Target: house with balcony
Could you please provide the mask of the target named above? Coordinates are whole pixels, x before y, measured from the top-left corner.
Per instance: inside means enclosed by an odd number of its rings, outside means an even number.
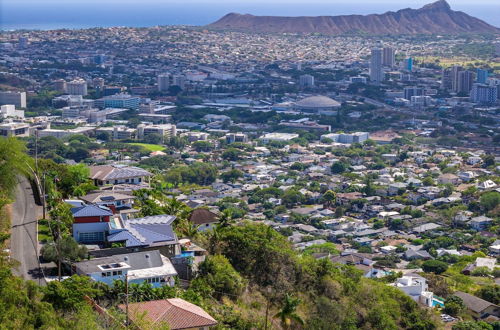
[[[434,307],[434,296],[432,292],[428,291],[428,286],[425,278],[417,275],[408,275],[397,279],[395,283],[389,284],[401,290],[415,301],[424,305],[428,307]]]
[[[77,262],[72,266],[76,274],[89,277],[96,282],[102,282],[112,287],[114,280],[128,281],[129,284],[138,284],[147,283],[154,287],[169,286],[174,286],[177,273],[174,267],[168,258],[160,254],[159,250],[147,251],[116,255]]]

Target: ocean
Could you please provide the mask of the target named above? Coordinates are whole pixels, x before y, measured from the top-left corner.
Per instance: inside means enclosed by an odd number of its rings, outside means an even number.
[[[394,11],[401,9],[396,3],[383,3],[376,1],[361,4],[335,3],[287,3],[259,2],[254,4],[235,0],[231,2],[213,3],[201,3],[189,2],[183,3],[161,2],[148,0],[138,1],[101,2],[89,1],[84,2],[69,0],[62,2],[47,0],[26,2],[22,0],[0,0],[0,30],[31,29],[46,30],[62,28],[77,29],[81,28],[123,26],[136,27],[145,27],[161,25],[189,25],[200,26],[208,24],[231,12],[246,13],[257,15],[297,16],[308,16],[382,13],[390,10]],[[496,4],[463,4],[452,5],[453,10],[460,10],[484,20],[493,25],[500,27],[500,1]]]

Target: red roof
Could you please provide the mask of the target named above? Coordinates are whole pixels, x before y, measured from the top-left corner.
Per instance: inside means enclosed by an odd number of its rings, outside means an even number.
[[[217,325],[217,321],[200,307],[179,298],[174,298],[170,299],[158,300],[143,302],[129,304],[129,317],[133,323],[135,317],[142,317],[143,314],[146,319],[154,324],[161,322],[168,324],[171,330],[182,329],[197,328]],[[125,311],[125,305],[120,305],[119,308]]]

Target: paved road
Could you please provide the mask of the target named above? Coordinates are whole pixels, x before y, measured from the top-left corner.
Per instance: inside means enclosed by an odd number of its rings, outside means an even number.
[[[32,189],[28,180],[24,177],[20,178],[15,197],[16,199],[12,208],[12,217],[11,221],[12,225],[11,236],[11,257],[20,263],[16,270],[14,268],[14,273],[28,280],[33,280],[41,285],[45,283],[40,271],[38,255],[39,251],[39,245],[37,239],[37,221],[41,214],[41,206],[36,205]]]

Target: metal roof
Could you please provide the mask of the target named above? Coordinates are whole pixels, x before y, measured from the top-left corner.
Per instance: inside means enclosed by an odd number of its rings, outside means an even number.
[[[112,216],[113,214],[110,209],[104,206],[98,205],[86,205],[81,207],[73,208],[71,210],[73,217],[83,217],[104,216]]]

